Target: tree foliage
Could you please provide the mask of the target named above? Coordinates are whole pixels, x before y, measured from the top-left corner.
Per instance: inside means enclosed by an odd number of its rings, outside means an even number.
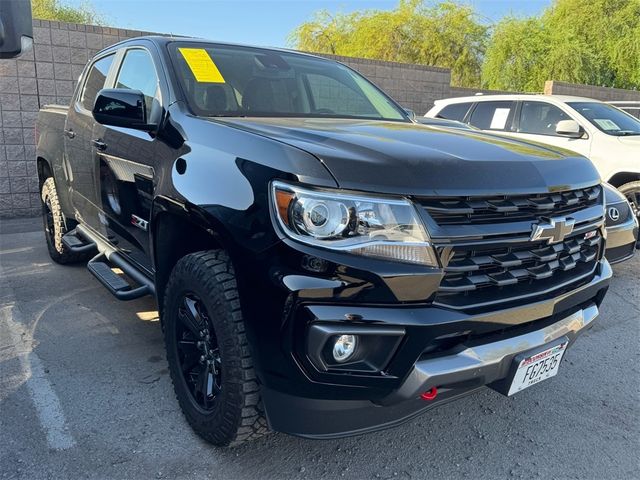
[[[482,74],[483,86],[489,88],[521,91],[541,91],[545,81],[550,79],[578,83],[624,88],[640,88],[640,0],[557,0],[541,16],[521,19],[511,17],[505,18],[496,25],[486,52]]]
[[[40,19],[60,21],[74,23],[95,24],[99,25],[102,24],[102,18],[89,3],[84,3],[78,7],[69,6],[57,0],[31,0],[33,17]]]
[[[546,79],[623,88],[640,89],[640,0],[555,0],[541,15],[525,18],[507,16],[493,26],[479,20],[472,7],[449,0],[436,4],[420,0],[400,0],[398,7],[390,11],[373,10],[333,15],[326,11],[319,12],[314,19],[299,26],[291,35],[290,42],[295,48],[308,51],[446,67],[452,69],[452,85],[519,91],[542,91]]]
[[[479,22],[472,7],[461,5],[448,1],[434,5],[428,5],[422,0],[401,0],[397,8],[390,11],[370,10],[346,14],[340,13],[333,15],[326,11],[318,12],[314,19],[299,26],[291,35],[290,42],[296,49],[314,52],[421,64],[451,68],[453,85],[479,86],[482,61],[488,35],[488,27]]]

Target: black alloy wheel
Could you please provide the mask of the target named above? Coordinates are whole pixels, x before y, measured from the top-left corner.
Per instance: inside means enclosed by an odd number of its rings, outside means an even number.
[[[212,411],[215,407],[215,402],[222,390],[222,360],[220,351],[210,318],[205,306],[196,294],[190,292],[185,294],[178,310],[178,320],[175,324],[176,331],[175,335],[178,360],[180,364],[183,379],[187,386],[193,402],[204,411]]]

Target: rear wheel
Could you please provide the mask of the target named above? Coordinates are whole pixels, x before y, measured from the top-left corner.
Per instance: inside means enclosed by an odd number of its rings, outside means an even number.
[[[218,446],[233,446],[262,436],[268,432],[265,419],[262,413],[259,390],[247,341],[233,267],[225,252],[216,250],[191,254],[180,259],[171,274],[165,293],[164,332],[169,368],[178,402],[189,424],[204,439]]]
[[[63,235],[67,232],[65,222],[59,202],[54,179],[50,177],[44,181],[41,191],[43,225],[48,249],[51,259],[57,263],[64,264],[74,263],[84,261],[88,259],[88,254],[71,252],[64,244],[62,240]]]

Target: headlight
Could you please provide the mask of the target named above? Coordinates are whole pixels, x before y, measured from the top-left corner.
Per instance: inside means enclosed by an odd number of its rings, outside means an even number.
[[[315,191],[279,182],[273,182],[272,190],[273,211],[281,228],[286,235],[298,241],[320,247],[361,255],[432,266],[438,266],[435,254],[426,231],[413,205],[404,199],[387,199],[323,191]]]

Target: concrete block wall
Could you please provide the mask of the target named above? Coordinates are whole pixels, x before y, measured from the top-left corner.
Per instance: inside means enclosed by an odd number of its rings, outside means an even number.
[[[17,59],[0,60],[0,218],[37,215],[40,211],[40,204],[35,157],[34,128],[39,108],[50,103],[68,104],[78,78],[88,59],[101,49],[124,39],[145,34],[139,31],[39,20],[34,21],[34,49]]]
[[[545,82],[544,94],[571,95],[591,98],[607,102],[610,101],[640,101],[640,91],[595,86],[589,85],[575,84],[550,80]]]
[[[35,155],[33,128],[39,105],[38,100],[34,54],[33,50],[19,61],[15,60],[0,61],[0,215],[11,213],[17,215],[26,215],[32,213],[37,204],[38,188],[37,182],[33,182],[35,170],[33,162],[28,162],[27,158],[32,159]]]

